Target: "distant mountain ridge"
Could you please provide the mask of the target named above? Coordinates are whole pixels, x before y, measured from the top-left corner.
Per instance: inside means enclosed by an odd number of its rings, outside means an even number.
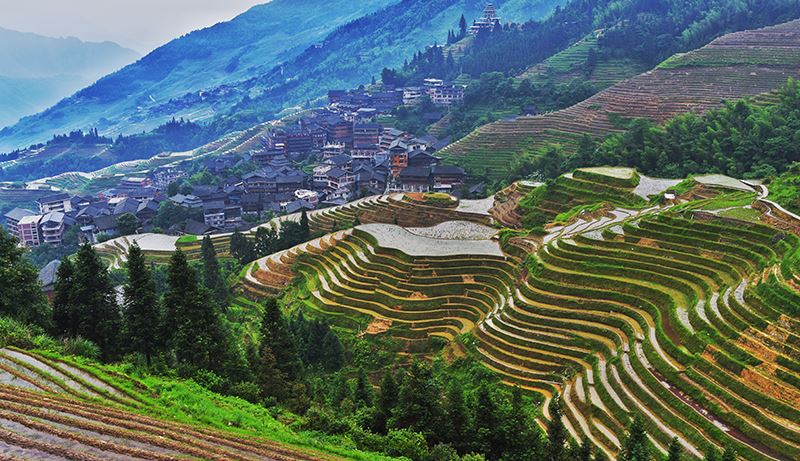
[[[276,0],[254,8],[232,20],[187,35],[158,48],[135,64],[106,77],[45,111],[0,131],[0,151],[23,147],[71,129],[97,127],[101,133],[110,135],[148,130],[172,117],[182,117],[197,121],[209,120],[230,113],[232,107],[245,114],[256,103],[263,114],[264,107],[277,110],[323,95],[330,87],[349,87],[368,82],[370,76],[379,74],[382,67],[400,64],[416,50],[446,37],[448,29],[455,28],[462,13],[469,18],[476,17],[485,5],[485,0],[407,0],[397,3],[391,0],[352,2],[341,0]],[[502,20],[520,21],[540,17],[567,0],[507,0],[497,2],[502,17],[505,10],[514,11]]]
[[[213,117],[218,108],[200,96],[184,114],[177,111],[156,119],[149,110],[152,106],[164,105],[188,93],[199,92],[207,88],[233,83],[273,68],[279,62],[292,58],[314,43],[323,39],[333,28],[390,4],[394,0],[364,0],[357,2],[345,0],[274,0],[268,3],[256,6],[229,21],[186,34],[156,49],[135,63],[107,76],[42,112],[0,132],[0,151],[6,151],[45,140],[55,134],[78,128],[96,127],[106,134],[138,132],[151,129],[175,115],[188,115],[195,120]]]
[[[112,42],[85,42],[75,37],[57,38],[0,28],[0,125],[6,125],[17,121],[20,117],[32,114],[49,106],[80,88],[113,71],[138,59],[138,53]]]

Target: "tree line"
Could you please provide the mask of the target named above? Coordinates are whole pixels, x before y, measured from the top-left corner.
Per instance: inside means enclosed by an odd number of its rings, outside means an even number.
[[[671,178],[683,178],[693,174],[717,173],[744,178],[770,178],[784,172],[795,162],[800,161],[800,145],[797,141],[797,134],[800,130],[800,86],[796,80],[790,79],[777,93],[777,102],[769,104],[758,104],[745,100],[725,103],[723,107],[709,111],[704,115],[689,113],[674,117],[661,126],[647,119],[626,120],[626,131],[599,140],[586,135],[580,139],[575,153],[569,154],[562,146],[552,145],[520,156],[512,169],[511,179],[532,175],[550,179],[579,167],[596,166],[621,166],[632,167],[647,175]]]

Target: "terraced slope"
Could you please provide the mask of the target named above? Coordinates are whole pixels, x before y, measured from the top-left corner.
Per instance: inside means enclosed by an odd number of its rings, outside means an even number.
[[[387,333],[395,339],[406,341],[412,350],[414,343],[424,344],[431,335],[451,340],[458,334],[469,332],[490,313],[502,307],[510,295],[509,287],[513,281],[516,269],[510,258],[503,254],[497,241],[490,240],[497,230],[465,221],[454,221],[427,228],[404,228],[391,224],[363,224],[350,231],[340,232],[260,261],[252,278],[263,287],[282,277],[286,283],[295,273],[303,276],[306,306],[343,326],[371,334]]]
[[[692,456],[701,457],[706,444],[734,446],[743,460],[792,460],[800,458],[800,314],[800,219],[769,204],[767,189],[719,175],[699,176],[685,182],[644,177],[627,168],[580,169],[544,187],[521,182],[498,194],[491,214],[507,224],[523,219],[516,205],[542,190],[548,191],[533,206],[548,216],[547,235],[537,237],[521,229],[493,240],[469,223],[447,223],[424,229],[372,224],[332,234],[257,262],[249,277],[251,296],[260,297],[258,290],[276,292],[295,279],[301,289],[293,293],[306,310],[364,334],[384,334],[399,340],[405,352],[431,352],[429,337],[458,341],[506,382],[537,394],[545,405],[557,393],[563,397],[565,426],[576,441],[586,439],[613,459],[619,454],[629,418],[642,415],[654,448],[663,452],[674,436]],[[552,221],[577,205],[605,203],[600,212],[576,214],[560,226]],[[674,200],[652,200],[669,188],[679,193]]]
[[[659,122],[685,112],[702,112],[721,105],[723,100],[733,100],[769,92],[784,84],[788,77],[798,77],[800,69],[797,56],[800,51],[800,20],[758,30],[728,34],[717,39],[705,47],[668,60],[665,65],[617,84],[574,106],[560,111],[536,116],[522,116],[512,120],[502,120],[484,126],[440,152],[448,161],[482,173],[487,167],[492,178],[503,178],[513,157],[526,150],[553,144],[561,144],[567,150],[573,149],[583,134],[600,137],[622,130],[608,117],[612,114],[621,114],[628,118],[646,118]]]
[[[240,430],[226,431],[211,428],[199,423],[188,425],[144,415],[160,413],[153,405],[156,391],[141,382],[116,373],[113,383],[108,376],[57,356],[43,355],[12,348],[0,349],[0,452],[14,459],[69,460],[83,461],[144,459],[153,460],[204,459],[221,460],[300,460],[345,459],[340,457],[292,447],[263,438],[267,433],[259,435]]]

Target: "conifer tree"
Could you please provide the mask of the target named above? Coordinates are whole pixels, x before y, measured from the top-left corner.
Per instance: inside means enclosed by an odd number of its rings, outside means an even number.
[[[562,410],[560,396],[556,393],[549,404],[548,408],[550,415],[550,419],[547,425],[548,447],[548,452],[547,459],[550,461],[560,461],[564,459],[564,455],[566,438],[565,429],[562,420]]]
[[[647,436],[641,416],[637,415],[632,421],[629,427],[628,434],[624,443],[622,452],[620,456],[620,461],[650,461],[651,459],[647,444]]]
[[[279,250],[277,248],[278,240],[278,236],[275,230],[270,227],[260,227],[256,230],[255,239],[255,243],[254,243],[252,259],[260,258],[274,253]]]
[[[584,439],[581,445],[578,449],[576,457],[578,461],[592,461],[592,452],[590,443],[588,438],[584,438]]]
[[[235,257],[242,265],[250,262],[254,259],[253,254],[253,245],[244,235],[237,231],[231,236],[230,247],[231,255]]]
[[[309,221],[306,209],[302,209],[300,221],[299,239],[303,242],[309,240],[311,234]]]
[[[391,369],[388,368],[381,381],[379,396],[377,402],[377,409],[373,426],[374,432],[385,434],[387,430],[388,422],[392,416],[398,401],[398,386],[394,374]]]
[[[264,315],[261,329],[262,345],[268,345],[276,359],[278,369],[285,375],[288,381],[298,381],[302,378],[303,372],[303,365],[298,353],[294,340],[291,335],[287,324],[281,313],[276,298],[270,298],[265,303]]]
[[[445,409],[446,419],[448,423],[446,441],[450,443],[459,451],[464,452],[468,449],[468,441],[471,432],[472,420],[467,408],[463,388],[461,384],[454,380],[452,380],[447,388]]]
[[[395,409],[393,421],[395,427],[408,429],[424,434],[432,444],[439,442],[437,432],[442,423],[441,393],[437,382],[434,378],[430,366],[420,362],[414,362],[410,367],[409,371],[398,393],[398,403]]]
[[[515,386],[512,390],[511,406],[510,413],[507,417],[503,418],[504,424],[502,428],[504,440],[503,445],[508,454],[506,458],[510,461],[519,461],[542,458],[540,433],[529,413],[525,403],[521,389]]]
[[[93,248],[87,243],[80,248],[77,254],[73,277],[74,285],[72,296],[73,311],[76,325],[75,334],[92,341],[100,348],[103,359],[107,361],[116,355],[118,345],[117,341],[121,325],[121,314],[116,302],[116,293],[105,266]]]
[[[188,372],[199,369],[218,371],[227,365],[227,338],[211,292],[204,287],[198,286],[196,274],[189,266],[182,251],[177,250],[171,258],[168,273],[168,290],[164,297],[165,315],[165,334],[179,364],[188,368]]]
[[[327,371],[336,371],[342,368],[344,361],[344,349],[337,335],[328,327],[325,335],[322,340],[321,347],[322,352],[321,359],[322,364]]]
[[[285,375],[279,370],[275,356],[269,345],[262,343],[258,356],[258,361],[255,365],[255,378],[263,398],[271,397],[280,400],[285,398],[288,385]]]
[[[56,280],[54,289],[53,308],[53,330],[54,334],[59,335],[74,336],[76,333],[75,315],[73,309],[74,267],[69,257],[63,257],[56,275]]]
[[[704,452],[705,454],[703,460],[706,461],[719,461],[719,454],[716,448],[712,444],[707,444],[704,448]]]
[[[149,269],[146,265],[143,252],[135,241],[128,251],[128,280],[124,287],[124,301],[123,320],[127,350],[145,355],[149,367],[153,355],[158,349],[161,315],[156,293],[156,288]]]
[[[731,446],[726,446],[723,453],[721,457],[721,461],[736,461],[738,457],[737,458],[737,453],[735,449]]]
[[[215,301],[219,307],[225,307],[227,304],[228,294],[228,288],[220,273],[219,265],[215,248],[209,236],[207,234],[203,239],[201,247],[201,252],[203,264],[203,268],[204,286],[209,290],[213,292]]]
[[[360,367],[357,375],[354,393],[354,400],[357,405],[363,407],[368,407],[372,405],[374,395],[373,394],[372,384],[371,384],[363,367]]]
[[[489,384],[482,384],[477,391],[475,407],[475,437],[478,442],[477,451],[487,454],[487,458],[494,459],[498,458],[502,448],[498,442],[500,435],[497,429],[501,426],[502,418],[497,403],[492,394]]]
[[[677,437],[673,437],[668,447],[667,461],[682,461],[682,451],[681,446]]]
[[[0,226],[0,315],[5,315],[20,321],[39,325],[50,329],[52,312],[38,281],[38,271],[24,256],[24,249],[17,246],[17,241]]]
[[[465,16],[462,14],[459,21],[459,39],[463,39],[466,35],[467,31],[467,24]]]

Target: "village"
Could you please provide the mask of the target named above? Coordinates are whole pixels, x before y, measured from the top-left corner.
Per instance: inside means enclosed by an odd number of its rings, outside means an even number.
[[[384,85],[378,90],[332,90],[328,92],[328,103],[324,108],[307,111],[301,116],[277,124],[260,138],[260,146],[241,155],[224,155],[202,160],[200,165],[182,162],[119,178],[117,185],[92,196],[72,195],[57,191],[36,200],[37,209],[16,208],[5,214],[6,228],[25,247],[62,244],[65,240],[95,243],[118,236],[142,232],[158,232],[173,235],[204,235],[248,229],[279,215],[339,205],[366,196],[394,192],[445,192],[457,196],[477,192],[465,190],[466,174],[462,168],[441,163],[435,152],[450,143],[450,139],[438,139],[429,135],[419,137],[375,120],[401,106],[412,107],[425,103],[444,108],[463,101],[464,88],[430,77],[419,87],[394,88]],[[195,181],[198,171],[205,181]]]

